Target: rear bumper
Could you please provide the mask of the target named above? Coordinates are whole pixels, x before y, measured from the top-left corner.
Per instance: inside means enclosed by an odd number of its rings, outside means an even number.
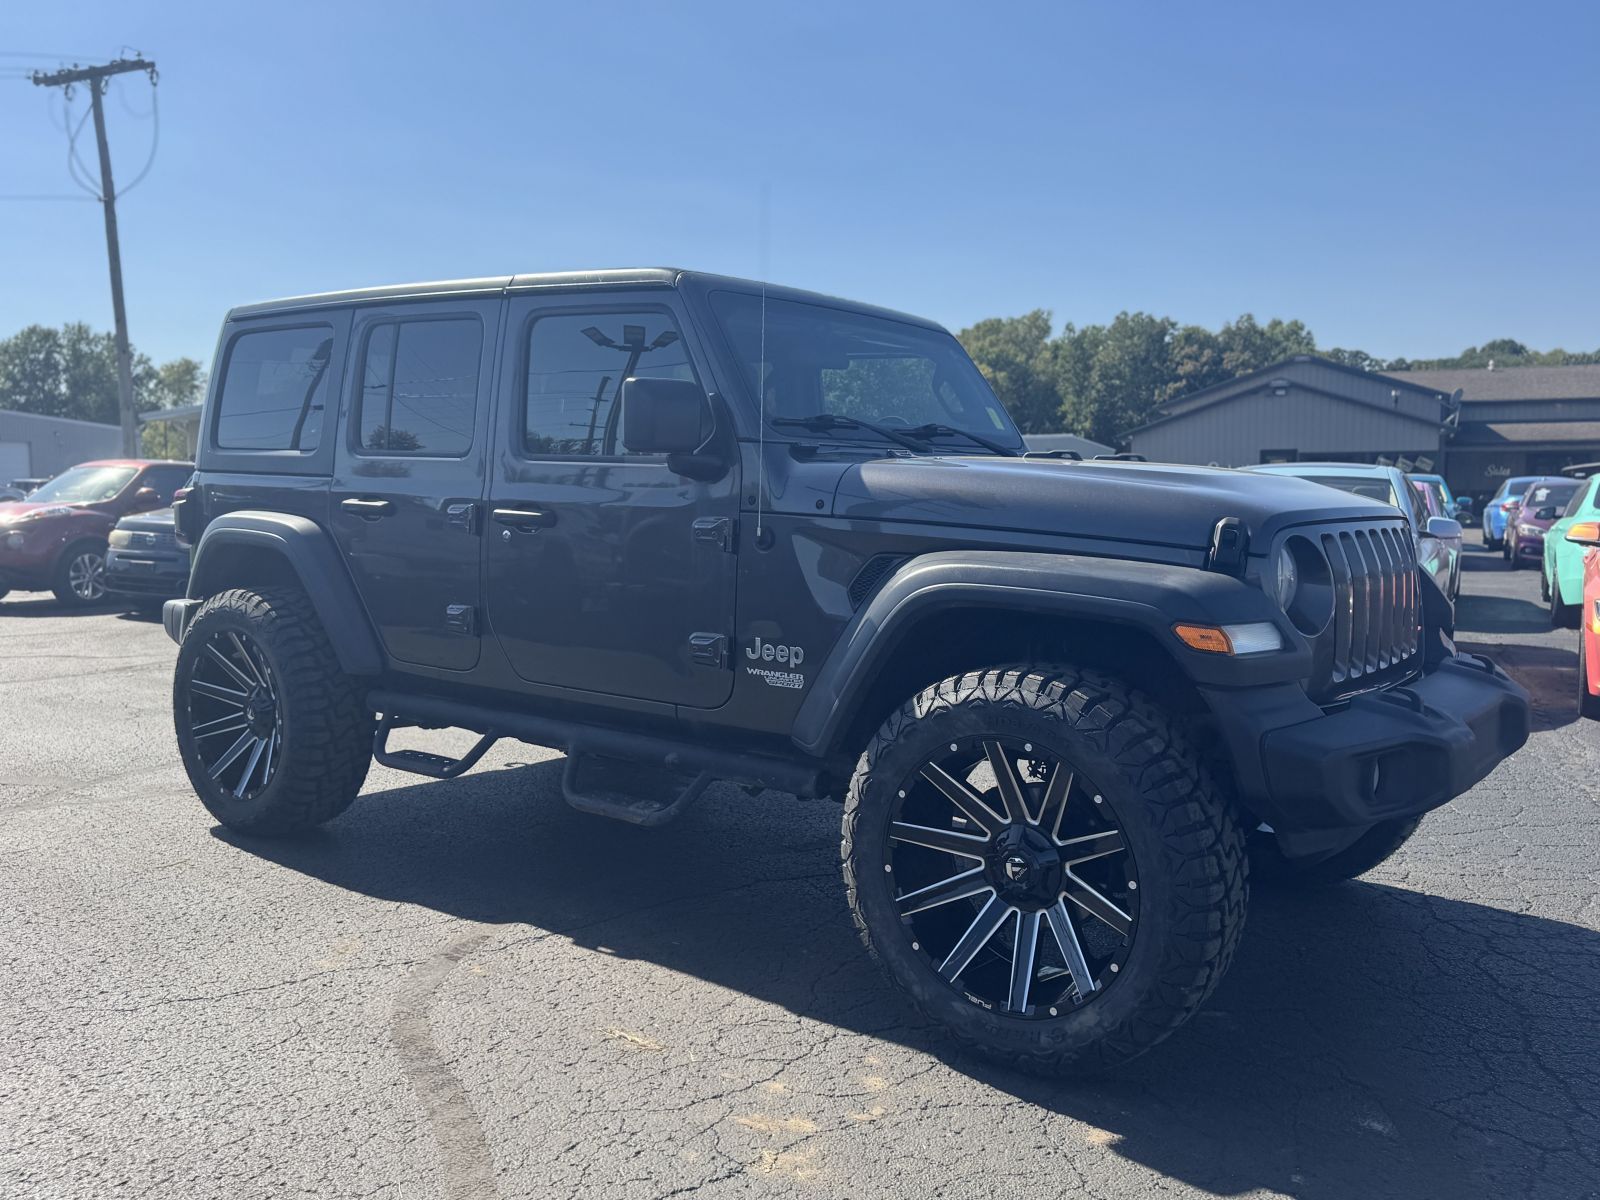
[[[1264,706],[1241,706],[1222,723],[1236,758],[1253,746],[1259,755],[1256,763],[1239,763],[1242,796],[1279,832],[1360,828],[1385,820],[1419,815],[1443,804],[1471,788],[1528,740],[1531,712],[1528,694],[1490,661],[1477,655],[1456,655],[1414,683],[1356,697],[1341,710],[1282,725]]]

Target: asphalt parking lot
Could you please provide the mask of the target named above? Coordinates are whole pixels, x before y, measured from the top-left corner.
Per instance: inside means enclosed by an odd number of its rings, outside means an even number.
[[[1500,1197],[1600,1196],[1600,727],[1576,722],[1574,633],[1548,631],[1535,572],[1512,573],[1476,549],[1467,560],[1459,639],[1497,654],[1536,691],[1537,731],[1528,747],[1476,790],[1432,816],[1402,854],[1361,881],[1311,896],[1258,891],[1234,970],[1200,1016],[1158,1050],[1109,1079],[1056,1083],[1016,1076],[948,1052],[882,982],[856,942],[839,883],[837,808],[720,788],[675,826],[650,832],[579,815],[560,802],[558,756],[504,744],[468,777],[438,783],[374,768],[361,802],[325,830],[301,842],[249,842],[218,829],[191,794],[174,750],[168,707],[173,648],[156,622],[105,612],[65,615],[46,596],[11,596],[0,608],[0,1196],[727,1197]]]

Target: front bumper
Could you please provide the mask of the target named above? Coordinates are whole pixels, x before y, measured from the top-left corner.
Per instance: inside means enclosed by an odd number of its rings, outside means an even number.
[[[112,549],[107,551],[104,581],[108,590],[128,594],[168,597],[182,596],[186,591],[189,572],[188,557],[171,555],[161,556]]]
[[[1421,815],[1470,789],[1528,740],[1532,708],[1527,693],[1489,660],[1475,655],[1456,655],[1414,683],[1356,697],[1341,710],[1310,721],[1265,731],[1260,739],[1263,774],[1275,814],[1274,829],[1329,829],[1369,826],[1379,821]]]
[[[1238,792],[1247,809],[1280,833],[1361,829],[1387,819],[1420,815],[1467,791],[1528,740],[1532,707],[1526,692],[1490,661],[1474,654],[1446,656],[1436,669],[1410,683],[1356,696],[1337,710],[1326,712],[1309,703],[1298,688],[1239,690],[1208,697],[1231,755]]]

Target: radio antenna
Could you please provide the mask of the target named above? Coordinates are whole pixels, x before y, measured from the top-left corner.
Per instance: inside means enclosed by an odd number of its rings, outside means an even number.
[[[763,512],[765,485],[765,466],[764,437],[766,422],[765,338],[766,334],[767,278],[769,267],[769,226],[770,186],[764,182],[760,188],[758,214],[758,270],[761,292],[759,332],[759,354],[756,376],[758,431],[758,448],[755,534],[759,546],[763,535]]]

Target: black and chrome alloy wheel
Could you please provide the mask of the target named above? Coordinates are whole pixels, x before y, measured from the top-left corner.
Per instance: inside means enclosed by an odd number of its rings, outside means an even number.
[[[1133,855],[1108,798],[1061,754],[1022,738],[999,736],[950,741],[899,784],[891,815],[883,869],[893,878],[895,901],[910,944],[947,983],[984,1008],[1022,1019],[1050,1019],[1096,999],[1115,981],[1137,934],[1139,882]]]
[[[283,720],[279,688],[266,654],[246,632],[226,628],[202,633],[202,641],[191,660],[186,685],[189,725],[199,761],[215,786],[242,800],[252,798],[271,781],[281,753]]]

